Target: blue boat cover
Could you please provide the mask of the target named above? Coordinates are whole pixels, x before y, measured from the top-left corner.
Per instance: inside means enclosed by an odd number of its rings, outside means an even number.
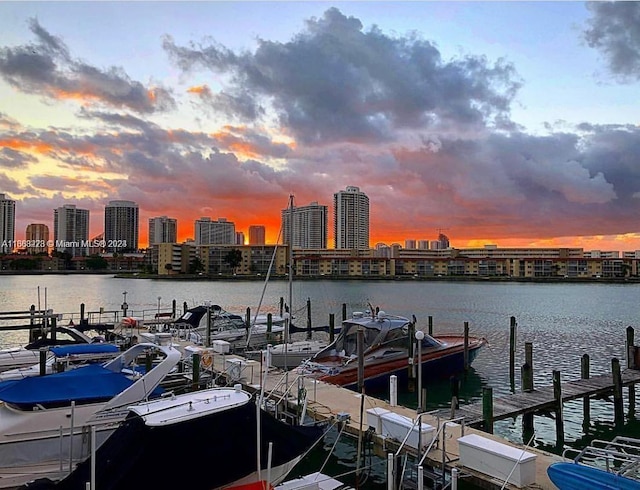
[[[0,382],[0,400],[17,405],[52,404],[74,401],[82,403],[111,399],[131,385],[133,381],[121,373],[108,370],[98,364],[93,364],[63,372],[44,376],[28,377],[24,379]]]
[[[58,357],[63,357],[68,355],[83,354],[88,354],[115,353],[120,351],[117,345],[106,343],[91,343],[89,344],[74,344],[51,347],[49,350],[54,353]]]
[[[605,470],[580,464],[568,462],[557,462],[550,465],[547,469],[547,473],[552,482],[561,490],[636,490],[640,489],[640,481],[622,476]]]

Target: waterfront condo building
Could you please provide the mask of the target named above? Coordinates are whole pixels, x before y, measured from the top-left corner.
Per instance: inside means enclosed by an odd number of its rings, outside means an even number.
[[[266,230],[264,225],[251,225],[248,230],[249,238],[249,245],[264,245],[266,238]]]
[[[54,210],[54,249],[58,252],[66,252],[74,256],[78,256],[87,255],[89,240],[89,219],[90,215],[89,210],[76,208],[76,206],[71,204],[66,204],[61,207]]]
[[[283,235],[282,238],[282,243],[288,246],[291,241],[293,248],[312,249],[324,249],[327,245],[327,206],[313,202],[306,206],[293,207],[282,210],[281,214]]]
[[[345,191],[340,191],[334,194],[334,247],[337,249],[349,249],[362,250],[369,249],[369,197],[357,187],[353,186],[348,186]]]
[[[194,233],[196,246],[202,245],[221,244],[235,245],[236,241],[235,224],[226,220],[226,218],[220,218],[215,222],[211,218],[203,217],[195,221],[195,228]]]
[[[27,253],[33,254],[48,253],[49,244],[49,227],[45,224],[35,223],[27,225],[25,236],[27,244]]]
[[[14,248],[15,236],[15,200],[10,199],[0,192],[0,253],[11,253]]]
[[[105,251],[110,252],[130,252],[138,250],[138,237],[139,209],[137,203],[131,201],[121,200],[115,200],[110,202],[105,206],[104,223],[104,229]]]
[[[177,219],[164,216],[149,218],[149,247],[161,243],[177,243]]]

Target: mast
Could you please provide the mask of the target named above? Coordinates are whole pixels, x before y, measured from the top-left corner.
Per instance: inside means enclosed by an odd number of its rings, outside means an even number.
[[[288,242],[288,261],[289,265],[288,272],[288,294],[289,314],[285,325],[284,340],[285,345],[284,360],[284,366],[285,372],[288,372],[288,364],[287,357],[288,347],[293,310],[292,299],[293,294],[292,291],[293,265],[293,217],[294,195],[290,193],[289,200],[289,219]]]

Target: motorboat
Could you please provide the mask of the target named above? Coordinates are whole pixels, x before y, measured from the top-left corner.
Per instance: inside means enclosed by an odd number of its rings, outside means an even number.
[[[251,323],[251,328],[247,328],[247,324],[242,316],[228,312],[218,305],[198,306],[188,310],[174,322],[168,325],[169,330],[190,341],[197,344],[205,344],[207,339],[211,342],[218,340],[229,342],[231,350],[243,349],[248,346],[255,347],[264,347],[271,341],[280,338],[284,329],[282,325],[284,318],[277,316],[272,316],[271,325],[269,325],[267,315],[257,316]]]
[[[640,489],[640,439],[618,436],[611,441],[593,440],[590,445],[579,451],[573,460],[563,461],[552,463],[547,470],[547,474],[555,486],[560,490],[590,490],[603,489],[636,490]],[[569,449],[562,455],[566,457],[567,451],[576,451]]]
[[[180,352],[170,345],[170,334],[157,334],[156,343],[141,343],[133,346],[113,359],[102,364],[90,364],[64,372],[15,380],[0,382],[0,460],[3,473],[13,468],[16,474],[35,465],[56,464],[61,460],[76,461],[84,459],[88,455],[87,436],[88,428],[95,427],[99,446],[128,415],[127,406],[159,396],[164,392],[159,385],[176,366],[181,358]],[[15,486],[24,482],[14,480]]]
[[[23,347],[11,347],[0,350],[0,372],[12,369],[31,366],[39,361],[40,353],[40,349],[47,348],[52,346],[67,345],[88,344],[103,341],[104,339],[97,337],[90,337],[83,332],[71,326],[59,326],[55,328],[55,335],[53,335],[54,329],[50,330],[48,335],[44,335]]]
[[[99,342],[101,343],[74,344],[54,346],[43,352],[45,356],[44,365],[39,362],[30,366],[11,369],[0,373],[0,382],[10,380],[15,380],[33,376],[65,371],[82,366],[88,363],[104,362],[115,357],[121,353],[120,348],[115,344]]]
[[[332,343],[305,362],[298,369],[300,373],[327,382],[343,386],[352,386],[358,383],[358,351],[357,342],[358,332],[362,330],[363,346],[363,382],[368,385],[386,382],[390,374],[396,374],[399,380],[407,378],[410,364],[421,365],[423,380],[435,379],[447,376],[465,370],[465,345],[469,365],[487,341],[483,338],[469,336],[466,340],[464,335],[442,335],[432,336],[420,331],[423,336],[418,349],[413,350],[415,322],[404,317],[390,315],[382,311],[376,311],[372,309],[369,313],[355,312],[351,319],[343,321],[340,333]],[[419,350],[421,358],[416,355]]]
[[[299,460],[324,434],[320,426],[292,426],[259,409],[249,394],[237,385],[232,388],[215,388],[168,397],[129,406],[127,418],[106,442],[96,451],[95,456],[83,462],[69,475],[57,483],[44,480],[25,486],[35,489],[83,490],[91,478],[93,468],[95,488],[106,490],[137,490],[141,488],[187,488],[191,490],[221,489],[263,481],[274,485],[282,481]],[[162,468],[163,458],[169,454],[180,457],[189,466]],[[258,445],[260,449],[260,471],[258,471]]]

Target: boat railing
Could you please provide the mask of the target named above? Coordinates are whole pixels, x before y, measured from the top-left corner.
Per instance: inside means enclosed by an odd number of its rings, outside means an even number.
[[[573,458],[575,463],[598,468],[614,474],[635,478],[640,477],[640,439],[618,436],[611,441],[593,440],[590,445],[580,450],[569,448],[563,452],[563,457],[567,458],[571,453],[578,453]]]

